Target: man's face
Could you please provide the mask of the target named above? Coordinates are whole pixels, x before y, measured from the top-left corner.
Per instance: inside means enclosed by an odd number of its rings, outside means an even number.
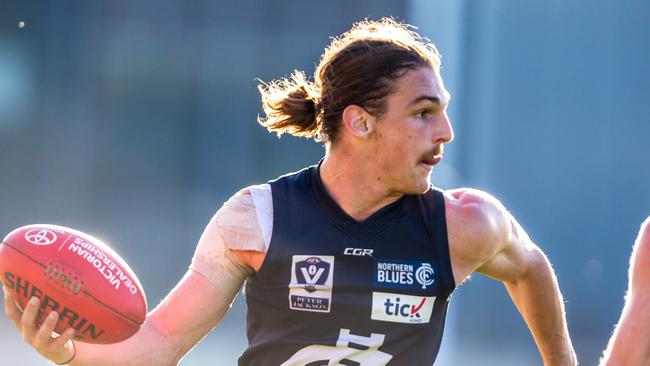
[[[397,81],[395,92],[386,98],[386,111],[376,122],[375,144],[373,157],[383,175],[377,179],[382,179],[389,189],[397,193],[406,194],[417,194],[425,192],[430,184],[430,174],[434,166],[441,161],[443,153],[443,145],[453,140],[453,131],[446,110],[450,100],[450,95],[444,87],[439,72],[427,67],[423,67],[409,71]]]

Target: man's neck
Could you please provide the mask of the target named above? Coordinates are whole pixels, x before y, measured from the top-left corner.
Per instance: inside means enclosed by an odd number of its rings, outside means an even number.
[[[371,162],[363,157],[356,157],[341,151],[333,151],[329,148],[319,170],[321,180],[328,193],[341,208],[351,217],[360,222],[366,219],[385,206],[399,199],[402,195],[398,193],[389,191],[378,177],[381,173],[375,170]]]

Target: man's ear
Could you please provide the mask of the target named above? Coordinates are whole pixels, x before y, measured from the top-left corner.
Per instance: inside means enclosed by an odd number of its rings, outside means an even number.
[[[353,104],[346,107],[342,114],[342,119],[345,127],[353,136],[364,139],[369,137],[374,131],[376,119],[362,107]]]

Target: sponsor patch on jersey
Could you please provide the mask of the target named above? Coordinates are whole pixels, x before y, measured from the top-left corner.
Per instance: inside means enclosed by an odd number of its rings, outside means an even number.
[[[303,311],[322,312],[329,313],[331,308],[332,288],[334,264],[334,256],[302,255],[294,255],[292,258],[292,264],[291,281],[289,285],[289,304],[291,309]]]
[[[367,256],[372,257],[374,252],[374,249],[364,248],[356,248],[348,247],[344,249],[344,255],[351,256],[360,256],[362,257]]]
[[[374,265],[374,284],[379,287],[385,287],[405,289],[411,289],[426,290],[431,288],[437,286],[437,275],[438,271],[436,263],[432,263],[419,261],[395,260],[375,260]]]
[[[418,324],[429,323],[436,297],[414,296],[401,294],[378,292],[373,292],[373,303],[371,313],[371,319],[376,320],[412,324]]]

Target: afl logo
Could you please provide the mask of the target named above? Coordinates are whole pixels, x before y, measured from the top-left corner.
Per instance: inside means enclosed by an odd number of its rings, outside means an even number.
[[[32,244],[36,245],[45,246],[49,245],[53,243],[57,240],[57,235],[52,231],[45,229],[33,229],[25,232],[25,239]]]
[[[415,275],[416,279],[422,286],[423,291],[428,286],[434,283],[434,271],[432,267],[429,263],[423,263],[416,271]]]

